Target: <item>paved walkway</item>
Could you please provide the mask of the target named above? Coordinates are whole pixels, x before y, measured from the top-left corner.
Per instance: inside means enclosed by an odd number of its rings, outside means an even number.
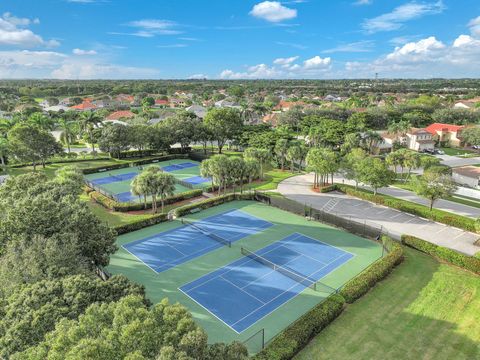
[[[442,164],[452,167],[456,167],[470,165],[480,164],[480,157],[461,157],[446,155],[436,155],[436,157],[440,159]]]
[[[440,199],[434,203],[434,208],[445,211],[476,219],[480,217],[480,208],[470,206],[446,200]],[[427,206],[429,206],[429,201],[416,195],[414,192],[394,187],[378,188],[379,193]],[[345,180],[341,177],[334,176],[334,181],[340,183],[344,182],[346,184],[355,185],[354,181]],[[368,186],[362,186],[363,188],[371,190]]]
[[[390,236],[398,239],[402,234],[406,234],[418,237],[435,244],[450,248],[469,255],[473,255],[480,250],[479,246],[474,245],[480,235],[468,232],[418,217],[393,209],[381,206],[336,192],[321,194],[312,191],[313,175],[308,174],[289,178],[279,184],[277,191],[289,199],[308,204],[317,209],[322,209],[326,204],[330,213],[362,223],[366,221],[385,227]]]

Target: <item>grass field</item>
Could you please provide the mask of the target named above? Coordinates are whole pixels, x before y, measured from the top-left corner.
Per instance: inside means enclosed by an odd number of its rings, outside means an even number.
[[[113,165],[128,162],[124,160],[109,159],[107,160],[102,160],[80,161],[76,162],[64,163],[48,164],[44,170],[41,165],[37,166],[37,171],[45,173],[48,177],[53,178],[55,175],[55,171],[62,167],[69,166],[75,166],[81,169]],[[12,176],[16,176],[32,172],[34,167],[28,166],[27,167],[15,168],[7,168],[7,174]]]
[[[438,262],[430,257],[411,249],[406,249],[406,260],[390,276],[357,302],[347,307],[343,314],[313,340],[295,359],[300,360],[318,360],[322,359],[337,360],[414,359],[457,360],[480,359],[480,278],[463,270]]]
[[[446,155],[461,157],[472,157],[479,156],[479,154],[471,150],[466,149],[452,148],[440,148],[440,150],[444,151]]]
[[[304,218],[266,205],[251,201],[238,201],[211,208],[189,216],[188,220],[198,220],[233,209],[240,209],[247,213],[275,224],[264,231],[244,238],[233,244],[231,248],[222,247],[192,260],[160,273],[154,272],[120,246],[122,245],[182,226],[179,220],[161,224],[120,236],[116,241],[120,248],[112,257],[108,269],[112,274],[124,274],[132,280],[145,286],[148,298],[156,303],[167,296],[172,302],[179,302],[187,306],[195,318],[208,333],[210,342],[239,340],[243,341],[260,330],[265,328],[265,335],[268,340],[326,297],[328,294],[307,289],[302,293],[256,323],[250,328],[238,334],[214,317],[202,307],[177,289],[182,286],[242,257],[239,247],[244,246],[254,251],[269,245],[295,232],[306,235],[355,254],[355,257],[323,278],[322,282],[330,286],[337,288],[357,274],[381,256],[381,246],[376,243],[319,223],[308,221]]]

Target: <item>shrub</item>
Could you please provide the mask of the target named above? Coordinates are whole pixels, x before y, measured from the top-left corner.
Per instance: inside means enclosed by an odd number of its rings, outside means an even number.
[[[320,193],[326,193],[334,191],[338,190],[337,189],[337,185],[335,184],[331,184],[333,185],[330,185],[322,187],[319,189]]]
[[[285,360],[290,359],[304,347],[313,337],[319,333],[335,319],[340,315],[343,310],[345,302],[344,298],[339,295],[332,295],[326,300],[316,306],[283,331],[276,337],[260,352],[253,358],[257,360]]]
[[[147,227],[168,221],[168,215],[163,213],[157,214],[149,218],[124,225],[117,226],[113,229],[120,235],[138,230]]]
[[[396,266],[402,262],[404,258],[402,246],[392,241],[392,249],[387,255],[373,264],[360,274],[346,283],[343,287],[340,293],[345,299],[347,303],[352,303],[368,292],[378,282],[385,278],[393,269]]]
[[[439,246],[418,238],[412,236],[406,235],[402,235],[402,243],[434,257],[443,260],[452,264],[463,268],[467,270],[475,273],[480,275],[480,259],[474,256],[469,256],[444,247]]]
[[[464,230],[474,232],[478,232],[475,220],[462,216],[436,209],[431,210],[426,206],[380,194],[374,195],[370,191],[362,189],[355,189],[351,186],[342,184],[337,184],[337,188],[348,195],[360,198],[377,204],[382,205],[425,218],[451,226],[463,229]]]
[[[223,195],[215,197],[202,201],[176,208],[175,211],[175,216],[179,217],[192,212],[192,210],[200,209],[199,210],[205,209],[225,203],[230,202],[236,200],[253,200],[254,198],[253,193],[247,193],[241,194],[237,193],[235,194],[231,194]]]

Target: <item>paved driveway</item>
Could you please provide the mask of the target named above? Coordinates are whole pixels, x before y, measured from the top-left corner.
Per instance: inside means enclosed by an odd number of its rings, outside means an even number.
[[[436,155],[436,157],[440,159],[442,164],[452,167],[456,167],[470,165],[480,164],[480,157],[461,158],[461,157],[445,155]]]
[[[480,250],[479,246],[473,244],[478,240],[479,235],[448,226],[375,204],[336,192],[324,194],[319,194],[312,191],[313,175],[307,174],[294,177],[285,180],[279,184],[278,191],[286,197],[301,203],[305,203],[317,209],[322,209],[326,204],[330,213],[362,223],[366,221],[383,226],[392,237],[399,239],[401,234],[406,234],[418,237],[435,244],[450,248],[469,255],[473,255]]]

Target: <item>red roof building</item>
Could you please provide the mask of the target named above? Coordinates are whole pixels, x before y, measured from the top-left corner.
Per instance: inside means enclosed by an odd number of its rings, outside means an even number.
[[[158,106],[169,106],[169,101],[164,99],[156,99],[155,101],[155,105]]]
[[[90,102],[84,102],[81,104],[70,107],[70,109],[81,111],[92,110],[97,108],[98,107]]]
[[[107,115],[106,120],[113,120],[128,119],[132,118],[136,116],[133,112],[127,110],[125,111],[118,111],[114,112],[108,116]]]
[[[466,127],[464,126],[455,125],[439,123],[434,123],[425,128],[428,132],[432,134],[432,138],[436,141],[440,142],[444,145],[455,146],[463,146],[463,143],[461,139],[461,130]]]

